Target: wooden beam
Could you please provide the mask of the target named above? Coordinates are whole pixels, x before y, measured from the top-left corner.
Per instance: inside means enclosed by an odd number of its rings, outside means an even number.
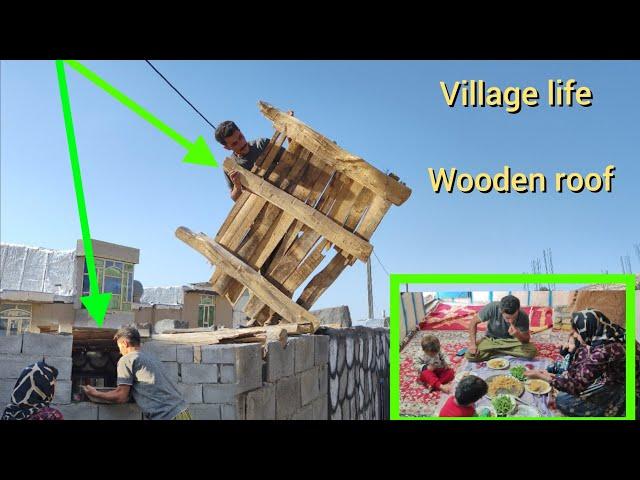
[[[242,185],[263,199],[275,205],[305,224],[347,252],[366,262],[373,248],[369,242],[344,229],[338,224],[308,205],[283,191],[250,172],[239,167],[233,159],[227,158],[224,162],[225,171],[236,170]]]
[[[320,326],[317,318],[306,310],[295,303],[244,262],[239,259],[209,237],[203,234],[195,234],[185,227],[179,227],[176,231],[176,236],[202,254],[219,268],[245,285],[269,307],[286,319],[294,323],[310,324],[314,331]]]
[[[263,115],[273,122],[276,129],[281,131],[290,138],[315,154],[320,156],[330,165],[338,171],[343,173],[370,190],[396,205],[400,205],[406,201],[411,193],[411,189],[367,163],[365,160],[346,151],[296,118],[291,116],[264,102],[259,102],[259,107]]]

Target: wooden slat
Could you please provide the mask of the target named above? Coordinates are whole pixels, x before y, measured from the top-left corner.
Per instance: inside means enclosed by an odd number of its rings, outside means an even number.
[[[301,325],[292,323],[290,324],[282,324],[275,326],[256,327],[237,329],[222,329],[210,332],[166,333],[155,335],[154,340],[160,341],[166,343],[174,343],[196,345],[210,345],[219,343],[222,341],[228,341],[237,339],[250,338],[256,336],[266,336],[267,338],[280,339],[283,335],[282,331],[287,336],[291,335],[293,336],[310,332]]]
[[[315,302],[330,286],[345,268],[348,264],[348,259],[342,253],[338,252],[326,267],[313,278],[305,288],[296,303],[309,310]]]
[[[236,257],[215,241],[203,234],[195,234],[185,227],[179,227],[176,231],[176,236],[191,246],[220,268],[249,288],[267,305],[283,317],[294,323],[306,323],[312,326],[314,331],[318,328],[319,322],[316,317],[295,303],[266,280],[257,272]]]
[[[264,152],[264,159],[258,159],[255,164],[252,170],[257,176],[263,177],[272,165],[275,158],[280,151],[282,145],[286,139],[285,135],[276,136],[275,133]]]
[[[283,284],[284,288],[292,295],[295,291],[304,281],[320,264],[325,257],[322,253],[328,246],[328,241],[321,241],[299,266],[290,272]]]
[[[216,241],[219,241],[236,218],[239,212],[242,208],[251,195],[251,193],[245,190],[246,191],[241,192],[240,196],[235,202],[230,212],[223,223],[215,237]]]
[[[363,261],[367,260],[372,250],[372,246],[368,242],[345,230],[316,210],[291,196],[248,171],[238,172],[241,183],[255,193],[267,201],[274,204],[307,225],[320,234],[347,252],[357,257]],[[231,159],[227,158],[223,164],[226,171],[235,169],[237,164]]]
[[[396,205],[400,205],[405,202],[411,193],[410,189],[396,180],[373,167],[361,158],[351,154],[312,129],[296,118],[291,116],[264,102],[259,102],[259,107],[262,113],[273,122],[275,128],[285,133],[288,137],[297,142],[313,153],[319,155],[330,165],[338,171],[343,173],[380,196]]]

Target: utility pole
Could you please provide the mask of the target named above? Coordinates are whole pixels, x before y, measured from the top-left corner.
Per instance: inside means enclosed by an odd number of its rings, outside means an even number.
[[[373,299],[372,284],[371,261],[371,257],[369,257],[367,261],[367,277],[368,297],[368,301],[369,319],[374,319],[373,306]]]

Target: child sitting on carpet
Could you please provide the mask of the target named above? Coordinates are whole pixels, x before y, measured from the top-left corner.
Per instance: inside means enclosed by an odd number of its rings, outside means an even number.
[[[569,335],[567,342],[561,346],[560,351],[561,359],[554,362],[554,363],[547,367],[547,372],[554,374],[561,374],[567,370],[572,361],[579,343],[575,336],[573,330]]]
[[[437,337],[433,335],[425,335],[421,341],[421,346],[425,355],[419,359],[422,366],[419,381],[435,390],[440,390],[446,393],[451,393],[451,385],[445,385],[453,380],[455,376],[454,370],[448,366],[446,357],[440,349],[440,343]]]
[[[439,417],[473,417],[476,413],[474,403],[484,396],[488,390],[488,384],[482,379],[474,375],[469,375],[461,380],[458,384],[454,395],[450,396],[440,410]]]

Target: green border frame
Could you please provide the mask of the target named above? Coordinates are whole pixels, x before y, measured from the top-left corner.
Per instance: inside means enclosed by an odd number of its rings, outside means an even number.
[[[631,274],[390,274],[390,420],[436,420],[507,421],[530,420],[546,421],[601,420],[635,420],[635,276]],[[498,418],[471,417],[466,418],[416,417],[400,416],[400,371],[399,304],[401,284],[458,284],[462,283],[493,284],[504,284],[537,283],[535,282],[575,284],[624,284],[626,293],[626,331],[631,334],[626,335],[626,415],[622,417],[532,417]]]

